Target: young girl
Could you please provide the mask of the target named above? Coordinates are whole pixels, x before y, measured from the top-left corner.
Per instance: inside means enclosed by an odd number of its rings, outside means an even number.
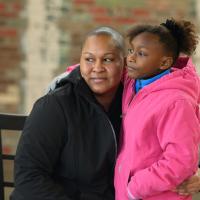
[[[200,81],[190,58],[186,56],[178,59],[178,63],[174,64],[181,53],[190,56],[195,50],[197,43],[197,38],[193,24],[187,21],[176,21],[172,19],[167,21],[159,26],[139,25],[132,29],[128,35],[130,46],[129,53],[127,57],[127,69],[128,77],[125,77],[123,100],[123,113],[122,118],[123,127],[122,142],[115,169],[115,180],[116,200],[136,199],[151,200],[166,200],[191,199],[191,196],[181,196],[173,191],[179,184],[196,172],[198,164],[198,148],[200,137],[200,118],[199,114],[200,90]]]

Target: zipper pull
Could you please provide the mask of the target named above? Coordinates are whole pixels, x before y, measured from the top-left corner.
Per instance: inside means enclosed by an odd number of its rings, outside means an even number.
[[[126,113],[122,113],[120,116],[120,118],[122,118],[123,119],[126,115]]]

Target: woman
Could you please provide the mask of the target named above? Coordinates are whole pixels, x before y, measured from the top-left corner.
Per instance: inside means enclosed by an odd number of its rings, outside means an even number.
[[[95,30],[88,34],[83,45],[80,61],[80,67],[76,68],[65,80],[65,85],[39,99],[35,104],[26,122],[17,150],[15,164],[15,189],[11,196],[11,200],[99,200],[114,200],[113,177],[113,173],[117,151],[117,144],[120,125],[122,84],[120,82],[123,71],[124,61],[124,44],[123,37],[117,32],[111,28],[103,27]]]

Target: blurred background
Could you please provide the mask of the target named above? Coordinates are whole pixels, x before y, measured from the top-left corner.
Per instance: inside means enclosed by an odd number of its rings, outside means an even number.
[[[81,48],[82,39],[89,30],[95,27],[103,25],[107,25],[115,28],[123,34],[136,23],[150,23],[157,24],[164,21],[167,18],[171,18],[191,20],[195,24],[199,31],[200,19],[200,0],[101,0],[0,0],[0,112],[25,114],[29,113],[35,101],[44,94],[45,90],[52,79],[60,73],[65,71],[66,67],[79,62],[79,56]],[[14,139],[4,136],[4,152],[15,152],[15,145],[18,135]],[[200,44],[193,59],[197,66],[198,73],[200,71]],[[5,167],[8,171],[5,173],[10,177],[9,167]]]
[[[199,0],[110,0],[0,0],[0,112],[29,113],[35,100],[44,94],[46,88],[52,78],[65,70],[67,66],[79,62],[79,56],[81,47],[82,39],[89,30],[100,25],[108,25],[116,28],[123,34],[132,26],[137,23],[159,23],[170,17],[185,19],[190,20],[199,28],[200,14],[200,4]],[[200,53],[198,49],[194,59],[200,67]]]

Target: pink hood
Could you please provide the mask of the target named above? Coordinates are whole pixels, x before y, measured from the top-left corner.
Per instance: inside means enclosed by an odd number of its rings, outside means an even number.
[[[148,92],[152,92],[161,90],[170,89],[175,89],[182,90],[188,98],[192,101],[198,102],[199,105],[200,101],[200,79],[196,72],[195,66],[193,64],[191,59],[187,57],[180,57],[175,64],[175,65],[172,69],[173,73],[172,73],[165,77],[158,83],[152,86],[154,87],[149,88]]]

